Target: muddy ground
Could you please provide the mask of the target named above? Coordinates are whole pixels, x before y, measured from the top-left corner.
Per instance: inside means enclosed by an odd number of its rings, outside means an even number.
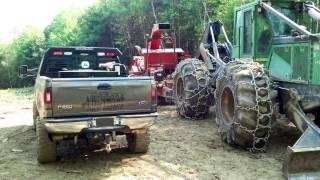
[[[116,150],[109,154],[105,152],[93,152],[86,149],[70,149],[65,152],[60,161],[51,164],[41,165],[36,162],[36,140],[35,133],[32,129],[32,107],[31,90],[0,90],[0,179],[235,179],[239,180],[244,179],[283,179],[282,168],[282,163],[285,157],[286,147],[293,144],[298,137],[290,132],[283,132],[272,136],[267,153],[253,154],[241,149],[231,147],[222,142],[219,136],[217,128],[214,122],[214,116],[211,112],[209,120],[194,121],[179,119],[176,115],[174,106],[159,106],[160,117],[151,128],[151,141],[149,153],[135,155],[127,153],[125,149]]]

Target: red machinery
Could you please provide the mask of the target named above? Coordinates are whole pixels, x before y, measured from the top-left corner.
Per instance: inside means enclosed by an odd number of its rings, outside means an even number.
[[[168,35],[168,33],[171,29],[170,24],[164,23],[159,24],[154,24],[152,30],[151,35],[147,34],[145,37],[145,46],[148,48],[141,48],[137,45],[136,47],[139,56],[134,56],[131,65],[130,70],[130,74],[139,76],[143,75],[154,76],[155,80],[157,83],[157,89],[158,97],[168,102],[172,102],[172,96],[173,80],[171,75],[175,70],[176,65],[182,60],[190,57],[189,55],[185,55],[185,52],[180,48],[176,48],[176,39],[174,35]],[[164,47],[164,45],[171,44],[171,48]]]

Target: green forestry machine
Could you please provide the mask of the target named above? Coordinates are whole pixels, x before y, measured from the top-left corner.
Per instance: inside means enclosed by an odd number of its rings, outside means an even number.
[[[209,23],[207,27],[200,45],[197,59],[190,59],[179,63],[174,74],[174,95],[178,115],[185,118],[199,119],[207,117],[210,106],[215,105],[216,120],[222,139],[227,143],[243,147],[253,152],[265,151],[270,134],[277,123],[293,125],[303,133],[301,137],[292,147],[288,147],[287,157],[284,165],[285,175],[290,179],[315,179],[320,178],[320,49],[320,11],[311,1],[301,0],[260,0],[242,6],[235,9],[234,17],[233,42],[229,41],[222,22],[218,21]]]

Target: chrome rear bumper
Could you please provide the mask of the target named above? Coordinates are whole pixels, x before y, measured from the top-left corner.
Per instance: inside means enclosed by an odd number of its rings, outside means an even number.
[[[103,129],[112,131],[123,130],[125,126],[127,130],[132,130],[144,128],[150,124],[158,117],[158,113],[152,113],[148,114],[128,115],[111,116],[97,117],[68,118],[46,119],[42,119],[45,123],[45,126],[48,132],[52,134],[78,134],[82,132],[87,129],[98,130],[96,131]]]

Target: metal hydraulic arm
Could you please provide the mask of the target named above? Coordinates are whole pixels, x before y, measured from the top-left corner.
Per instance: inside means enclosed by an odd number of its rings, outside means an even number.
[[[320,21],[320,9],[315,6],[313,2],[310,1],[304,4],[304,11],[306,11],[309,15],[311,17],[315,20]]]
[[[214,21],[216,22],[209,23],[204,34],[204,36],[200,45],[199,49],[198,56],[201,56],[204,61],[207,65],[209,71],[213,72],[213,79],[215,79],[226,64],[231,57],[231,53],[232,45],[227,35],[222,22],[220,21]],[[224,36],[224,38],[226,42],[223,47],[227,53],[228,52],[229,52],[227,57],[222,57],[222,56],[219,51],[219,45],[218,38],[221,33],[221,31]],[[225,59],[227,58],[228,60]]]
[[[260,1],[259,4],[261,7],[270,13],[282,20],[287,24],[294,29],[295,29],[301,33],[301,34],[309,36],[313,36],[313,34],[307,30],[305,29],[300,25],[296,23],[289,18],[285,16],[285,15],[278,11],[274,8],[268,4],[262,1]]]

